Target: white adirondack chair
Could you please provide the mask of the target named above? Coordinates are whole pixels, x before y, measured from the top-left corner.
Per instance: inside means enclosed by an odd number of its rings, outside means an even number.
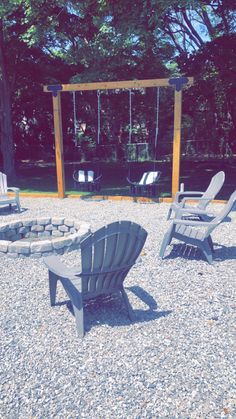
[[[173,211],[175,213],[175,217],[180,218],[181,213],[184,214],[188,213],[193,214],[204,220],[208,220],[208,212],[207,207],[209,204],[216,196],[222,187],[224,183],[225,179],[225,174],[222,170],[213,176],[206,190],[207,191],[180,191],[176,193],[174,201],[171,205],[168,212],[167,219],[168,221],[171,217]],[[195,202],[195,206],[186,204],[190,201]]]
[[[171,224],[163,239],[159,255],[163,260],[164,254],[167,246],[171,244],[172,239],[174,238],[187,244],[198,247],[200,249],[201,249],[207,260],[210,264],[212,263],[214,250],[211,234],[216,227],[225,219],[232,209],[236,200],[236,191],[234,191],[230,197],[227,203],[218,215],[209,222],[205,221],[182,219],[182,214],[177,218],[173,219]],[[188,212],[188,209],[185,211]]]
[[[8,187],[7,184],[7,177],[4,173],[0,172],[0,206],[4,206],[7,205],[11,208],[12,205],[16,205],[17,208],[20,213],[21,210],[19,197],[19,193],[20,189],[16,187]],[[8,194],[8,190],[14,192],[14,195],[12,196]]]

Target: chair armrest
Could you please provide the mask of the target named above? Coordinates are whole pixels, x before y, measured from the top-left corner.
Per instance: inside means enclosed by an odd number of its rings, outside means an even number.
[[[70,299],[73,299],[77,295],[82,293],[82,279],[79,275],[79,273],[77,277],[74,272],[60,261],[59,257],[53,255],[43,258],[44,262],[46,266],[49,270],[49,280],[50,281],[60,280],[64,288]],[[57,277],[55,278],[50,277],[50,273],[52,273]]]
[[[176,217],[174,218],[178,218],[180,214],[180,216],[181,216],[185,214],[207,215],[210,217],[214,217],[214,214],[209,213],[207,210],[195,208],[185,207],[181,207],[177,210]]]
[[[201,221],[195,220],[197,221],[191,220],[187,220],[179,219],[175,218],[174,220],[173,218],[173,224],[179,224],[188,226],[205,227],[212,226],[216,226],[219,224],[216,222],[211,222],[213,221],[207,222],[209,221]]]
[[[179,199],[181,199],[185,197],[189,197],[188,199],[196,197],[197,199],[198,195],[200,197],[206,192],[198,191],[182,191],[184,192],[178,191],[175,196],[175,202],[179,202]]]
[[[7,187],[7,190],[15,192],[17,194],[19,194],[20,190],[20,188],[16,187]]]
[[[189,202],[189,200],[198,202],[199,201],[203,202],[206,201],[211,201],[212,199],[212,197],[204,197],[206,198],[198,197],[190,197],[186,198],[187,197],[183,198],[181,202],[179,202],[183,204],[183,207],[188,200]]]
[[[62,263],[59,257],[55,255],[51,255],[43,258],[43,261],[45,265],[49,270],[49,271],[53,273],[57,276],[63,279],[67,278],[71,280],[78,280],[79,273],[75,275],[75,272]]]

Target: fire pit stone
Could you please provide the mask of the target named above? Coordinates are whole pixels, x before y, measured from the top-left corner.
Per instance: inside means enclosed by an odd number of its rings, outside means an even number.
[[[90,226],[88,223],[80,221],[74,221],[70,219],[59,217],[45,217],[47,218],[29,219],[24,219],[0,225],[0,255],[6,255],[12,258],[30,256],[36,258],[53,253],[64,253],[79,247],[80,241],[90,233]]]

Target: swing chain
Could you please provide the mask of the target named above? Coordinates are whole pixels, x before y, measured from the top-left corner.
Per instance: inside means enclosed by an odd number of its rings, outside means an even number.
[[[74,140],[73,140],[76,146],[77,144],[77,123],[76,106],[76,92],[74,91],[72,92],[73,100],[73,108],[74,124]]]
[[[132,140],[132,89],[129,89],[129,144],[131,144]]]
[[[160,100],[160,89],[161,88],[157,87],[156,104],[156,122],[155,139],[154,143],[155,145],[155,152],[156,150],[157,145],[157,141],[159,130],[159,116]]]
[[[101,93],[100,90],[97,90],[97,105],[98,111],[97,128],[97,144],[100,144],[100,140],[101,126],[101,108],[100,97]]]

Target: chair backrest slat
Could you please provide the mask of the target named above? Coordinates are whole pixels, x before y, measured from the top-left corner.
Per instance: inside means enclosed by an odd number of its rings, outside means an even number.
[[[160,172],[158,171],[152,171],[148,172],[144,172],[142,177],[139,183],[141,185],[148,185],[157,182],[160,176]]]
[[[212,177],[212,178],[208,187],[202,196],[202,200],[199,202],[198,207],[201,209],[205,209],[211,200],[215,198],[215,197],[218,193],[222,187],[225,179],[225,174],[222,170]],[[209,200],[206,199],[209,198]]]
[[[84,170],[79,170],[78,173],[78,181],[81,182],[85,182],[85,174]]]
[[[94,172],[95,171],[89,170],[87,174],[88,182],[93,182],[94,178]]]
[[[110,289],[120,289],[123,281],[127,273],[136,260],[145,242],[147,236],[147,232],[143,228],[137,224],[129,221],[121,221],[109,224],[83,240],[81,243],[82,269],[82,282],[83,292],[88,293],[98,293]]]
[[[0,172],[0,195],[6,195],[7,193],[7,177],[4,173]]]
[[[146,183],[147,176],[147,172],[144,172],[140,181],[139,182],[140,185],[145,185]]]
[[[132,263],[136,261],[137,257],[138,257],[143,246],[143,228],[138,225],[133,223],[130,228],[130,234],[128,238],[128,241],[126,251],[126,255],[124,258],[124,263],[129,263],[129,261]]]
[[[86,273],[90,273],[92,271],[93,257],[93,250],[92,246],[87,246],[81,251],[83,252],[82,263],[82,272]],[[88,292],[89,286],[89,277],[87,277],[87,280],[82,281],[82,288],[83,292]],[[88,240],[90,238],[89,236]]]

